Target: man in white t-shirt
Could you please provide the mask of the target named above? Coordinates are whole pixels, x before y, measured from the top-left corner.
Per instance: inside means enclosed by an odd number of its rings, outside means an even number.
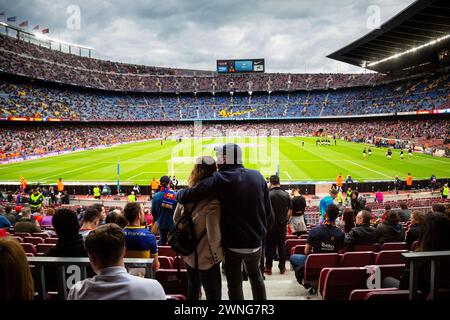
[[[106,224],[95,229],[90,232],[85,241],[85,245],[90,261],[91,266],[97,275],[92,278],[86,279],[75,284],[70,291],[67,300],[165,300],[166,298],[164,290],[158,281],[130,275],[127,271],[124,264],[125,246],[125,238],[122,230],[117,224]]]

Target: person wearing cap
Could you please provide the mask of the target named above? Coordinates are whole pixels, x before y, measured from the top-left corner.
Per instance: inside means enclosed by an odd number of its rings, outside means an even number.
[[[336,198],[338,193],[336,189],[332,188],[329,192],[329,195],[327,195],[321,199],[319,204],[320,218],[320,220],[321,224],[324,220],[325,214],[328,207],[330,205],[334,203],[334,199]]]
[[[160,238],[158,246],[165,246],[167,243],[167,237],[168,233],[174,226],[173,216],[177,204],[176,199],[176,193],[170,188],[170,184],[171,180],[168,176],[162,176],[160,180],[160,190],[154,196],[152,200],[152,214],[154,218],[154,223],[158,224]]]
[[[244,300],[242,285],[242,262],[246,266],[254,300],[266,300],[266,290],[260,263],[263,252],[263,241],[268,231],[274,225],[274,215],[270,200],[268,187],[264,178],[258,171],[245,168],[243,165],[241,148],[235,144],[227,144],[216,149],[218,169],[212,176],[204,179],[196,185],[187,189],[179,190],[177,197],[177,201],[182,204],[195,203],[207,198],[217,198],[221,205],[221,223],[222,245],[225,256],[225,271],[228,287],[229,300]]]

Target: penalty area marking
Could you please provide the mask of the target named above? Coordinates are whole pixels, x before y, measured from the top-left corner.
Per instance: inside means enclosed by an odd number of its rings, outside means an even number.
[[[392,179],[392,177],[383,173],[369,168],[365,166],[359,164],[353,161],[349,160],[344,160],[351,163],[362,168],[367,170],[378,174],[388,178]]]
[[[287,176],[291,181],[292,179],[292,178],[287,171],[284,171]]]

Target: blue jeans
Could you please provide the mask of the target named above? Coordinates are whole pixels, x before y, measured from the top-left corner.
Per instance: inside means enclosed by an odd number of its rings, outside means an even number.
[[[295,254],[290,256],[291,269],[293,270],[297,270],[305,266],[305,264],[307,256],[302,254]]]

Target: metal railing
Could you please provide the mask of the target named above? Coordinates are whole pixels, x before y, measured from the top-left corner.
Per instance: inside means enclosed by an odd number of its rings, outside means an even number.
[[[28,261],[31,269],[34,269],[36,289],[38,293],[38,299],[43,300],[48,300],[48,293],[46,287],[46,280],[45,267],[52,267],[56,269],[56,274],[58,293],[58,299],[62,300],[66,299],[69,291],[77,282],[87,278],[87,271],[90,266],[89,258],[71,258],[49,257],[28,257]],[[125,266],[131,274],[138,274],[147,278],[153,278],[153,259],[124,258]]]
[[[417,299],[418,295],[419,268],[425,263],[430,263],[430,275],[429,273],[430,281],[429,296],[427,297],[431,300],[434,300],[438,298],[439,291],[440,287],[441,275],[440,269],[441,265],[441,261],[446,260],[450,260],[450,251],[435,251],[431,252],[416,252],[402,253],[406,260],[407,265],[409,264],[410,273],[409,282],[409,299],[413,300]],[[449,273],[445,273],[447,277]]]

